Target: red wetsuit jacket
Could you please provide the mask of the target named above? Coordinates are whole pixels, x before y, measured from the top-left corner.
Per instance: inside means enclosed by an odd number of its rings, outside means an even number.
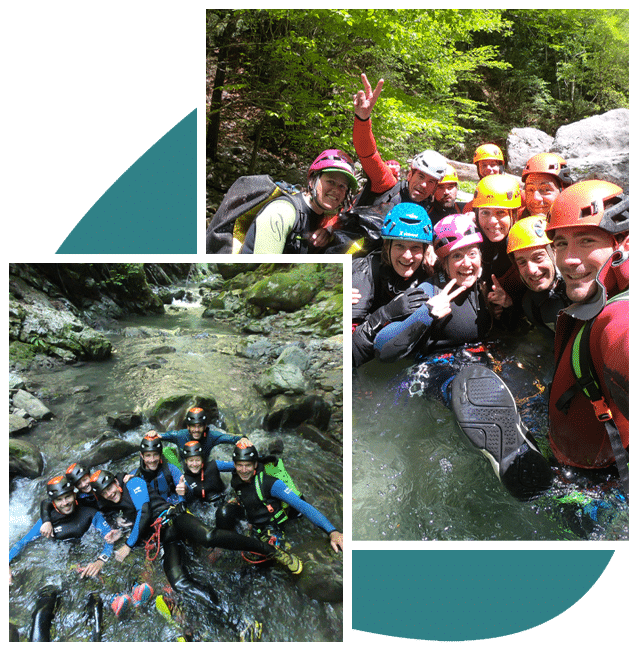
[[[558,461],[567,465],[584,468],[602,468],[611,465],[615,460],[607,433],[603,424],[597,420],[592,405],[581,391],[577,392],[567,407],[565,413],[557,408],[556,403],[576,382],[571,363],[572,344],[584,321],[594,318],[590,338],[590,348],[592,360],[604,396],[611,411],[625,449],[629,444],[629,421],[628,398],[629,372],[629,300],[620,300],[607,304],[606,300],[629,288],[629,256],[617,250],[598,273],[598,295],[589,303],[572,305],[561,312],[556,325],[555,346],[555,359],[556,367],[549,400],[549,418],[550,422],[549,439],[551,447]]]
[[[371,191],[376,194],[382,194],[396,185],[397,181],[392,171],[385,163],[377,149],[376,141],[372,132],[371,123],[371,119],[363,120],[355,116],[353,131],[353,142],[356,153],[366,174],[371,182]]]

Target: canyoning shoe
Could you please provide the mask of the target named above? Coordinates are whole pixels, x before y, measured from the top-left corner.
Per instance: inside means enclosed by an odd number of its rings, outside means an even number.
[[[114,613],[118,619],[122,618],[128,611],[130,609],[132,601],[130,596],[126,594],[123,593],[115,595],[110,602],[110,606]]]
[[[272,557],[278,562],[286,567],[291,573],[296,575],[301,573],[303,569],[303,565],[301,559],[293,553],[282,550],[284,549],[277,548]]]
[[[261,622],[254,620],[255,621],[245,623],[245,627],[241,630],[239,634],[239,638],[240,642],[256,642],[261,640],[263,630],[263,626]]]
[[[132,602],[135,607],[138,607],[142,604],[146,602],[153,597],[153,590],[151,586],[147,583],[141,583],[133,586],[132,593]]]
[[[472,364],[461,369],[452,382],[452,408],[462,431],[472,444],[488,458],[496,474],[509,493],[519,500],[528,500],[537,496],[551,486],[553,475],[550,465],[542,455],[519,416],[514,398],[502,379],[492,371],[479,364]]]

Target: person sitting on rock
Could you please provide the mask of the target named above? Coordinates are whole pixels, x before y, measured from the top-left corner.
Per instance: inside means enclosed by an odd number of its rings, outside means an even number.
[[[299,496],[282,480],[270,475],[266,471],[265,463],[278,460],[272,456],[260,459],[257,449],[249,439],[243,438],[236,444],[233,454],[234,471],[231,480],[231,486],[237,495],[237,501],[228,501],[217,513],[217,524],[225,528],[234,528],[238,521],[245,518],[251,524],[253,535],[278,547],[286,545],[283,525],[293,515],[292,511],[305,516],[316,526],[328,533],[330,544],[336,553],[343,550],[343,536],[322,513]]]

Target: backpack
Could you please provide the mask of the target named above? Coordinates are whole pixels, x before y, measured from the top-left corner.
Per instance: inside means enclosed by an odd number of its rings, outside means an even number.
[[[269,457],[263,460],[265,474],[282,481],[294,494],[303,499],[302,493],[296,486],[292,478],[285,467],[283,461],[275,457]],[[281,511],[273,515],[274,521],[279,524],[288,519],[295,519],[301,515],[297,510],[284,502]],[[268,504],[263,493],[263,473],[258,473],[255,477],[255,489],[260,500],[265,504]]]
[[[206,253],[220,254],[239,253],[249,227],[259,213],[267,203],[282,196],[292,197],[300,192],[295,187],[283,182],[274,182],[269,175],[252,175],[239,177],[228,190],[207,229],[206,236]]]
[[[583,324],[574,340],[571,353],[572,369],[576,379],[576,384],[569,389],[556,403],[557,408],[562,410],[566,409],[576,390],[582,391],[591,403],[597,418],[605,426],[615,458],[621,482],[628,498],[629,492],[629,466],[628,453],[622,444],[618,429],[614,422],[612,415],[600,388],[600,384],[592,361],[589,342],[591,329],[594,319],[590,319]],[[607,304],[620,300],[629,300],[629,289],[607,300]]]

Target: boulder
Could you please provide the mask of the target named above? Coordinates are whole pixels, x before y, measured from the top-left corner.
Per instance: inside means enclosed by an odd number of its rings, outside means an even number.
[[[291,364],[298,367],[302,372],[307,370],[309,368],[311,361],[310,357],[307,352],[298,346],[286,346],[275,362],[277,364]]]
[[[22,434],[28,431],[31,425],[31,422],[21,414],[11,413],[9,416],[9,436],[13,436],[15,435]]]
[[[343,555],[335,552],[325,538],[321,539],[314,539],[295,547],[294,552],[299,555],[303,562],[304,568],[297,582],[297,586],[301,592],[311,598],[322,602],[337,603],[343,601]]]
[[[554,141],[554,138],[548,134],[538,129],[528,127],[524,128],[514,128],[509,134],[507,138],[507,157],[509,170],[514,174],[520,175],[524,169],[528,160],[537,153],[548,152]]]
[[[41,453],[36,446],[26,441],[13,438],[9,440],[9,465],[10,477],[19,476],[33,479],[41,476],[44,469],[44,460]]]
[[[105,438],[83,455],[80,461],[80,465],[90,469],[116,460],[123,459],[135,454],[139,451],[139,444],[116,438]]]
[[[269,409],[268,414],[264,417],[263,428],[268,431],[283,429],[293,429],[306,422],[324,431],[328,428],[331,416],[331,407],[321,396],[299,396],[277,395]],[[320,439],[324,438],[319,431]]]
[[[220,418],[217,402],[212,396],[206,396],[191,394],[182,394],[160,399],[152,409],[149,418],[150,422],[161,431],[165,431],[185,428],[185,419],[188,409],[195,407],[201,407],[205,411],[210,423],[216,423]]]
[[[106,418],[108,425],[119,432],[125,432],[137,428],[142,424],[143,420],[141,415],[131,412],[115,412],[111,414],[107,414]]]
[[[259,394],[265,397],[269,397],[278,394],[286,393],[291,394],[301,394],[305,392],[306,388],[306,382],[301,372],[298,367],[291,364],[277,364],[265,371],[254,385],[255,388]]]
[[[53,417],[53,413],[37,398],[23,389],[18,389],[13,396],[13,404],[15,408],[24,410],[28,415],[35,419],[40,420],[48,419]]]
[[[319,277],[296,267],[288,273],[276,273],[256,283],[246,291],[245,296],[247,302],[260,308],[275,311],[281,311],[294,312],[309,304],[316,296],[321,287]]]

